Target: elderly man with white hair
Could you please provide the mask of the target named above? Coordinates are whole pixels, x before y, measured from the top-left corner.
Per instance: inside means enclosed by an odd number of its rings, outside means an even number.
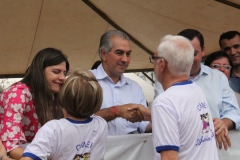
[[[150,58],[151,62],[154,63],[154,71],[157,79],[162,85],[165,92],[164,92],[155,98],[152,104],[152,109],[151,113],[152,119],[153,143],[156,150],[154,159],[159,160],[161,155],[161,160],[188,160],[205,159],[218,160],[218,156],[215,138],[214,127],[211,113],[205,96],[201,88],[189,79],[190,70],[193,63],[194,54],[194,50],[189,40],[181,36],[175,36],[167,35],[162,39],[155,55]]]

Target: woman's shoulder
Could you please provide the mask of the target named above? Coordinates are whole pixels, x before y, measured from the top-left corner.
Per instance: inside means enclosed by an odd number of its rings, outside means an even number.
[[[29,87],[25,84],[21,82],[18,82],[12,85],[8,88],[2,92],[2,96],[6,97],[5,98],[10,96],[8,95],[13,95],[9,97],[16,97],[18,95],[24,95],[28,97],[31,97],[32,95]]]
[[[29,86],[24,83],[20,82],[18,82],[13,85],[11,86],[15,87],[20,88],[26,89],[25,88],[29,89]]]
[[[25,90],[29,92],[30,92],[30,90],[29,86],[28,86],[25,84],[21,82],[18,82],[9,87],[7,91],[14,91],[21,90]]]

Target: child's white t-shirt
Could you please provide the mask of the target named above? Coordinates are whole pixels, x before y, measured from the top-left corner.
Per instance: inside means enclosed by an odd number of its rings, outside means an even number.
[[[58,120],[52,120],[47,123],[39,129],[34,139],[26,148],[23,154],[23,157],[30,157],[37,160],[45,160],[49,159],[56,160],[65,160],[86,158],[93,159],[103,160],[104,158],[106,141],[107,141],[108,130],[106,121],[102,118],[98,116],[93,116],[84,121],[78,121],[67,118],[65,118]]]

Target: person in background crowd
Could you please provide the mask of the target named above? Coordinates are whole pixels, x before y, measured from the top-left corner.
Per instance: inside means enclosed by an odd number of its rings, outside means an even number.
[[[211,67],[212,69],[216,69],[224,73],[227,77],[229,79],[231,75],[232,71],[231,68],[232,70],[233,65],[229,57],[225,51],[217,51],[215,52],[214,52],[208,55],[208,56],[205,60],[204,65]],[[237,99],[238,103],[239,106],[240,104],[240,94],[236,92],[235,91],[235,95]]]
[[[35,56],[32,62],[25,75],[21,81],[14,84],[4,91],[0,96],[0,118],[1,122],[0,133],[0,138],[10,157],[16,159],[20,159],[22,155],[23,151],[21,144],[31,142],[39,129],[43,125],[50,120],[60,117],[61,113],[60,107],[58,103],[58,94],[62,85],[66,79],[66,75],[69,69],[69,63],[66,56],[59,50],[52,48],[46,48],[39,51]]]
[[[131,57],[131,53],[130,42],[129,37],[124,33],[120,31],[116,30],[112,30],[105,33],[101,36],[99,48],[99,55],[101,59],[102,63],[98,67],[98,68],[90,71],[96,76],[96,78],[103,89],[103,103],[100,111],[95,114],[104,118],[108,123],[108,131],[109,135],[113,135],[134,133],[138,133],[151,132],[151,123],[147,121],[142,121],[143,117],[141,113],[136,109],[130,111],[127,109],[131,106],[135,106],[146,107],[146,98],[145,98],[141,87],[134,81],[128,78],[124,77],[123,73],[127,68],[130,62]]]
[[[233,64],[232,72],[231,76],[229,80],[230,87],[236,92],[240,93],[240,33],[237,31],[227,31],[229,32],[224,33],[220,36],[219,43],[221,50],[225,51],[229,56],[231,61]]]

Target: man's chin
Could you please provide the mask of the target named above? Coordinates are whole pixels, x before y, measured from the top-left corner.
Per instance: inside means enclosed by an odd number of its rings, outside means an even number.
[[[123,71],[124,72],[120,72],[116,73],[119,75],[117,76],[120,76],[125,72]]]
[[[125,68],[119,68],[118,72],[122,74],[123,73],[124,73],[127,68],[123,67]]]
[[[240,66],[240,62],[234,62],[233,60],[233,66],[236,67]]]

